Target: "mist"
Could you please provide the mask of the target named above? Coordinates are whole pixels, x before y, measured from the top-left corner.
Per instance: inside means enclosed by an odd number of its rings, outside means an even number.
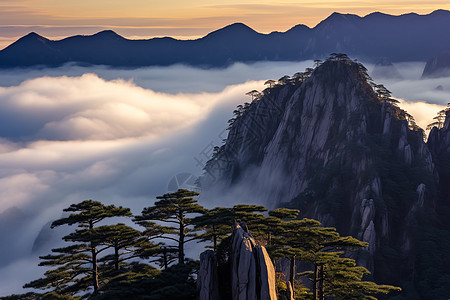
[[[291,75],[313,65],[312,61],[236,64],[224,69],[200,69],[179,65],[171,67],[154,67],[134,69],[115,69],[107,67],[83,67],[72,65],[55,68],[0,70],[0,212],[0,233],[2,240],[0,247],[0,278],[9,278],[0,282],[0,295],[24,292],[20,286],[42,275],[44,269],[37,267],[37,254],[32,252],[34,241],[45,224],[60,217],[63,209],[74,203],[88,199],[129,207],[138,215],[143,208],[152,204],[156,197],[182,184],[186,174],[194,178],[202,174],[202,168],[211,155],[214,146],[220,145],[227,136],[226,126],[236,105],[251,101],[245,93],[253,89],[262,90],[266,79],[277,79],[285,75]],[[400,105],[413,115],[420,126],[425,127],[439,110],[445,106],[450,98],[450,83],[448,79],[419,80],[424,64],[419,62],[395,65],[404,78],[400,80],[373,78],[378,83],[382,83],[401,101]],[[201,199],[206,207],[234,205],[238,199]],[[54,245],[49,244],[40,251],[49,251]],[[267,206],[271,204],[254,202]]]

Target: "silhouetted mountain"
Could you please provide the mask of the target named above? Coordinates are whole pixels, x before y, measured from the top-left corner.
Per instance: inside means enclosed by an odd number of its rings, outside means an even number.
[[[393,62],[406,61],[424,61],[450,49],[450,40],[443,38],[450,35],[450,11],[438,10],[428,15],[420,15],[412,13],[399,16],[394,16],[376,12],[363,17],[357,15],[334,13],[313,28],[302,25],[298,25],[285,32],[273,32],[269,34],[262,34],[241,23],[236,23],[210,33],[202,38],[194,40],[178,40],[171,38],[157,38],[146,40],[129,40],[118,35],[112,31],[105,31],[89,36],[75,36],[57,41],[52,41],[33,33],[23,37],[0,52],[0,67],[20,67],[38,65],[46,65],[53,66],[71,62],[117,66],[130,66],[169,65],[179,63],[194,65],[219,67],[235,62],[251,62],[264,60],[275,61],[281,60],[292,61],[321,58],[333,52],[343,52],[357,58],[375,62],[382,56]]]

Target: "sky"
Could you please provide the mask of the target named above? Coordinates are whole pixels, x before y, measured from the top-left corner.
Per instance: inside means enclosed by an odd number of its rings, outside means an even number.
[[[363,16],[375,11],[397,15],[413,12],[426,15],[437,9],[450,9],[450,2],[438,0],[425,1],[409,0],[375,1],[371,0],[361,1],[347,0],[339,1],[315,0],[302,1],[284,0],[280,1],[266,0],[229,1],[219,0],[214,2],[205,0],[170,0],[164,1],[132,0],[128,1],[110,0],[85,0],[71,1],[49,0],[0,0],[0,50],[21,36],[33,31],[52,39],[58,39],[77,34],[92,34],[105,29],[113,29],[123,36],[134,39],[161,36],[170,36],[184,39],[201,37],[210,32],[235,22],[243,22],[259,32],[285,31],[298,24],[304,24],[312,28],[333,12],[351,13]]]

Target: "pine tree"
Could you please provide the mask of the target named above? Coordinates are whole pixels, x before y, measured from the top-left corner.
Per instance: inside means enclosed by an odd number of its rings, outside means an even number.
[[[112,265],[114,271],[119,271],[120,266],[126,261],[138,257],[138,249],[143,247],[156,246],[152,244],[150,246],[146,241],[141,232],[131,227],[121,223],[114,225],[104,225],[93,229],[92,234],[98,236],[100,240],[99,245],[106,247],[111,248],[113,253],[105,256],[99,261],[108,263]]]
[[[135,221],[147,229],[146,233],[153,237],[160,237],[177,243],[178,261],[179,264],[184,264],[184,260],[185,254],[184,247],[186,243],[199,238],[196,233],[199,229],[194,228],[191,217],[192,214],[198,214],[202,213],[206,210],[196,202],[198,201],[192,198],[200,194],[196,192],[183,189],[179,189],[177,192],[165,194],[157,197],[158,201],[152,206],[143,209],[142,215],[136,217]],[[165,226],[159,226],[150,221],[159,221],[165,223]]]
[[[231,234],[232,230],[231,226],[233,217],[232,209],[228,208],[217,207],[210,210],[206,210],[202,215],[195,217],[192,221],[196,228],[204,230],[205,232],[199,235],[199,240],[204,241],[212,241],[214,253],[217,251],[217,247],[219,242]]]
[[[270,249],[271,253],[277,257],[284,257],[289,258],[291,262],[290,271],[290,283],[295,282],[295,261],[298,260],[305,262],[311,263],[314,271],[308,271],[301,274],[301,276],[309,276],[312,282],[313,290],[312,289],[313,299],[323,299],[327,296],[334,297],[338,299],[375,299],[369,294],[384,293],[400,289],[392,286],[384,285],[378,285],[372,282],[368,282],[362,281],[363,276],[370,273],[368,270],[363,267],[357,266],[353,259],[342,257],[345,251],[356,250],[367,246],[367,243],[362,242],[352,237],[341,237],[337,232],[335,228],[329,227],[322,227],[319,221],[309,219],[281,221],[276,228],[274,227],[276,231]],[[340,297],[345,294],[345,297]]]
[[[77,225],[78,229],[62,238],[71,245],[65,247],[52,249],[53,254],[39,257],[43,261],[38,265],[56,267],[45,272],[45,277],[26,284],[24,287],[53,291],[61,295],[74,295],[92,288],[95,295],[98,291],[99,287],[99,272],[98,259],[100,253],[110,248],[110,245],[104,245],[103,234],[99,232],[96,226],[99,222],[107,218],[118,217],[130,217],[132,212],[127,208],[117,207],[113,205],[106,206],[99,202],[91,200],[86,200],[77,204],[73,204],[68,208],[63,211],[72,213],[67,217],[52,222],[51,228],[64,225]]]
[[[245,226],[251,229],[252,234],[256,237],[260,236],[260,237],[264,236],[266,231],[267,227],[265,223],[265,217],[262,213],[268,211],[264,206],[239,204],[232,207],[232,218],[229,224],[231,227],[235,222],[238,223],[245,222]]]
[[[447,112],[448,111],[450,110],[450,103],[448,103],[446,107],[438,112],[436,116],[432,119],[435,120],[435,121],[427,125],[427,130],[431,130],[434,127],[438,127],[436,128],[440,129],[443,127]]]

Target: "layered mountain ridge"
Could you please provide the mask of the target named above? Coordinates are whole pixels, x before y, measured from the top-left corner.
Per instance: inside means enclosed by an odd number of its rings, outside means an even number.
[[[447,198],[443,197],[439,187],[441,168],[434,165],[438,158],[429,149],[440,149],[444,146],[429,147],[424,140],[423,131],[415,125],[413,117],[398,107],[395,102],[383,93],[383,88],[371,83],[365,69],[361,64],[345,59],[334,58],[328,60],[318,67],[305,73],[298,73],[291,78],[285,78],[266,89],[250,104],[235,111],[236,118],[232,119],[228,137],[225,144],[217,150],[205,170],[205,174],[200,181],[205,199],[220,195],[234,199],[241,203],[259,202],[271,206],[287,206],[300,209],[303,217],[316,218],[327,226],[336,226],[341,234],[349,234],[369,243],[369,247],[354,258],[371,270],[376,280],[384,283],[402,285],[407,291],[408,299],[432,299],[427,297],[421,298],[420,292],[409,286],[420,281],[422,285],[431,284],[422,271],[410,272],[430,254],[420,247],[429,242],[430,236],[422,232],[430,225],[432,232],[448,232],[450,228],[440,222],[440,218],[448,212]],[[444,128],[440,132],[441,139],[449,142],[445,149],[450,149],[450,141]],[[445,250],[442,245],[435,245],[437,254]],[[433,131],[429,141],[438,139],[433,137]]]
[[[150,66],[155,65],[164,66],[180,63],[197,66],[222,67],[235,62],[278,61],[295,61],[320,58],[332,52],[345,52],[361,60],[376,62],[381,58],[386,58],[393,62],[408,61],[424,61],[450,49],[450,40],[441,38],[450,35],[450,11],[438,10],[427,15],[409,14],[395,16],[379,13],[373,13],[363,17],[357,15],[334,13],[313,28],[302,25],[298,25],[285,32],[273,32],[269,34],[262,34],[241,23],[232,24],[210,33],[202,38],[194,40],[178,40],[170,38],[157,38],[146,40],[129,40],[111,31],[105,31],[89,36],[75,36],[56,41],[49,40],[33,32],[0,51],[0,68],[23,67],[40,65],[57,66],[70,62],[86,64],[125,67]]]

